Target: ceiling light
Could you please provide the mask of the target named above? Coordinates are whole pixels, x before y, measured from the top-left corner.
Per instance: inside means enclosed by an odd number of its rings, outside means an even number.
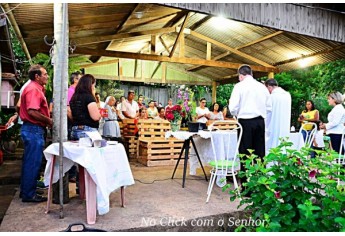
[[[313,59],[309,57],[310,58],[303,58],[299,60],[300,67],[304,68],[305,67],[309,66],[311,62]]]

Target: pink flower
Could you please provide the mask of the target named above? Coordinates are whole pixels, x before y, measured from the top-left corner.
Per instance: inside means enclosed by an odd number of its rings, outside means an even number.
[[[274,193],[276,198],[279,199],[281,197],[280,192],[281,191],[277,191],[275,192]]]
[[[310,178],[314,178],[316,175],[317,171],[315,170],[313,170],[309,172],[309,176]]]

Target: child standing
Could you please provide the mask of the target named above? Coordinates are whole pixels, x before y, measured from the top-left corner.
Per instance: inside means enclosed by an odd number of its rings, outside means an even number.
[[[324,130],[319,128],[319,122],[316,122],[317,126],[317,130],[313,140],[312,147],[312,149],[317,150],[324,150],[325,148],[324,140],[323,138]],[[313,151],[311,153],[311,158],[315,158],[316,153],[317,152]]]

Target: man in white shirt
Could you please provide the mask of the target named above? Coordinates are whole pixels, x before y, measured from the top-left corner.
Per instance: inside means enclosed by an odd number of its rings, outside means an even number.
[[[268,154],[269,150],[278,146],[280,142],[278,138],[288,137],[290,132],[291,110],[291,97],[290,93],[279,87],[277,81],[274,79],[268,79],[265,84],[270,94],[272,105],[272,113],[267,117],[266,122],[266,130],[266,154]]]
[[[121,106],[122,112],[125,118],[130,119],[134,119],[138,117],[139,111],[139,107],[136,101],[134,101],[135,92],[133,90],[129,90],[128,92],[128,96],[127,100],[123,101]]]
[[[242,138],[240,142],[239,153],[249,155],[248,149],[253,149],[255,154],[262,158],[265,154],[265,119],[272,109],[272,106],[269,93],[263,84],[255,80],[252,75],[251,67],[247,65],[243,65],[238,69],[239,79],[240,82],[235,85],[230,98],[231,103],[229,105],[229,109],[232,115],[236,116],[243,129]],[[246,177],[240,180],[242,183],[246,181]],[[245,170],[243,163],[241,163],[241,169]]]

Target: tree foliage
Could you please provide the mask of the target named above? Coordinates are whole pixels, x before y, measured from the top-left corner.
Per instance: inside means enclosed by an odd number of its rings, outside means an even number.
[[[305,108],[305,104],[308,99],[314,101],[316,107],[319,111],[320,115],[320,120],[327,123],[327,116],[332,107],[329,106],[327,100],[327,95],[333,91],[338,91],[344,94],[345,84],[345,60],[343,59],[332,62],[307,68],[294,70],[287,72],[283,72],[275,75],[275,78],[278,82],[280,86],[291,94],[292,100],[291,125],[299,126],[297,120],[299,115]],[[223,106],[228,100],[231,94],[234,84],[229,84],[227,85],[222,85],[217,87],[217,101],[221,102]],[[267,77],[257,79],[261,81],[266,81]]]
[[[51,58],[48,54],[39,53],[34,57],[32,59],[32,63],[35,64],[39,64],[45,67],[49,76],[49,80],[47,85],[46,86],[46,94],[47,98],[51,98],[52,97],[53,89],[54,67],[51,63]],[[69,57],[68,62],[68,72],[69,76],[72,72],[80,71],[80,66],[78,65],[89,62],[91,61],[86,57],[84,56],[78,56],[76,57]],[[27,72],[30,65],[28,64],[26,65],[26,69],[25,71]]]

